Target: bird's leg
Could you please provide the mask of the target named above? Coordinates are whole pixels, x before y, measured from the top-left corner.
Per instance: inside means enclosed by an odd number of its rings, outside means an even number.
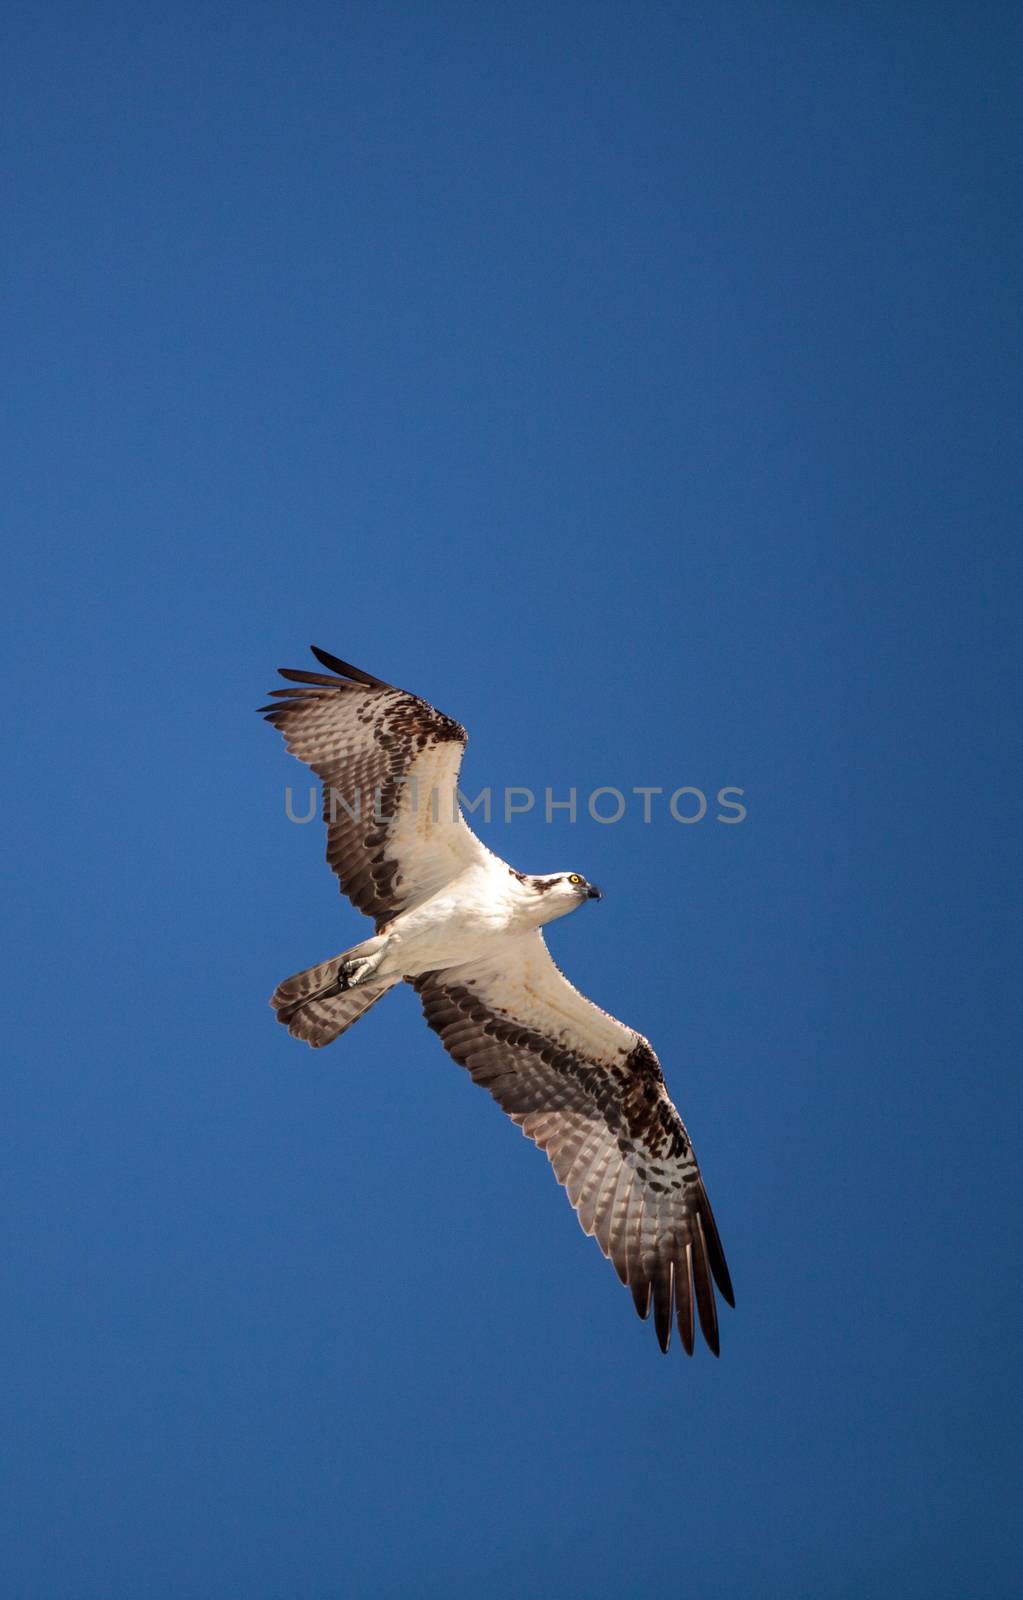
[[[354,955],[339,966],[338,973],[338,986],[342,992],[366,982],[378,968],[383,958],[385,950],[381,949],[372,954],[366,955]]]

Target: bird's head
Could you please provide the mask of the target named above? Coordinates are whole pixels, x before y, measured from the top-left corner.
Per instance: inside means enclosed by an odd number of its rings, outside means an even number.
[[[587,900],[600,900],[602,896],[600,890],[578,872],[551,874],[526,880],[539,901],[543,922],[550,921],[574,911]]]

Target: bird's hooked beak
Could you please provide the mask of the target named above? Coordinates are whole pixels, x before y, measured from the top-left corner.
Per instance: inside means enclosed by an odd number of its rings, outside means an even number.
[[[598,887],[592,884],[587,884],[586,897],[588,899],[599,901],[602,899],[602,892]]]

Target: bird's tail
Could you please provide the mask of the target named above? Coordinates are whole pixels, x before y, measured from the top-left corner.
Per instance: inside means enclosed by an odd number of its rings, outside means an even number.
[[[293,1036],[305,1040],[313,1047],[324,1047],[338,1037],[371,1008],[400,979],[393,976],[377,980],[371,975],[352,985],[350,968],[372,954],[381,941],[370,939],[330,960],[289,977],[279,984],[270,1001],[276,1012],[278,1021],[286,1025]]]

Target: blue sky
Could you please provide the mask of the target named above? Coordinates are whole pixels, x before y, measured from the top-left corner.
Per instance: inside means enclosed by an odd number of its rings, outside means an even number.
[[[8,1057],[3,1565],[18,1600],[523,1596],[1002,1597],[1021,1589],[1009,1518],[1018,1486],[1019,850],[1019,11],[1000,6],[13,5],[4,15],[4,384]],[[466,786],[743,788],[742,825],[523,817],[482,831],[517,867],[581,870],[606,899],[552,930],[555,957],[588,994],[652,1037],[702,1160],[737,1290],[722,1316],[722,1359],[663,1357],[536,1154],[442,1051],[403,989],[330,1050],[312,1054],[275,1027],[265,1000],[280,977],[355,942],[364,928],[323,864],[320,830],[286,820],[283,788],[306,780],[253,710],[313,641],[427,696],[470,727]]]

